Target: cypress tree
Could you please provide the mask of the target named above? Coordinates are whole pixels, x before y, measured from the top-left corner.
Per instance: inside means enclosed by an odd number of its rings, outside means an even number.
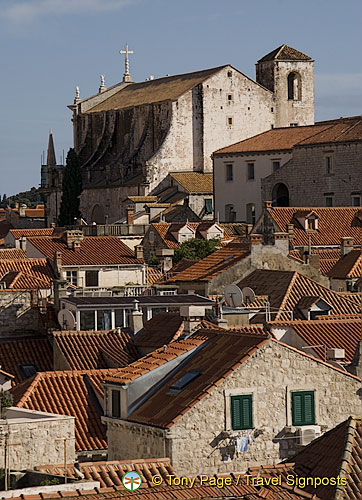
[[[68,152],[66,160],[66,165],[64,170],[62,186],[62,196],[58,221],[60,226],[70,225],[74,225],[75,219],[81,217],[80,208],[80,195],[82,191],[82,180],[79,160],[75,151],[72,147]]]

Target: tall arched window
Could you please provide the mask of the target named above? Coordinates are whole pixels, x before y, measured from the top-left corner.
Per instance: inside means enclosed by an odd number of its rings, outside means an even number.
[[[299,74],[294,72],[290,72],[288,76],[288,100],[301,100],[301,79]]]

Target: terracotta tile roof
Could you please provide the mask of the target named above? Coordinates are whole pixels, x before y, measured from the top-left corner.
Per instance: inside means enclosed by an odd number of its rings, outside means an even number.
[[[218,67],[196,72],[166,77],[139,83],[133,83],[123,88],[118,92],[101,103],[90,109],[88,113],[100,112],[115,109],[121,109],[170,100],[172,101],[177,99],[186,92],[227,66]]]
[[[306,232],[295,218],[295,212],[302,209],[299,207],[273,207],[266,210],[275,223],[277,232],[287,232],[287,224],[294,224],[294,239],[291,241],[294,247],[299,246],[308,246],[308,235],[311,235],[311,246],[340,246],[342,237],[350,236],[354,238],[354,245],[360,245],[362,240],[361,222],[358,218],[362,213],[361,207],[319,207],[307,208],[304,210],[313,210],[318,216],[318,231]]]
[[[70,370],[81,370],[106,369],[115,366],[122,367],[131,363],[140,357],[136,348],[128,332],[122,331],[119,333],[112,331],[64,331],[52,332],[53,341],[61,351],[67,362]]]
[[[294,318],[299,319],[304,319],[303,315],[297,307],[299,301],[304,297],[320,297],[331,306],[330,314],[359,314],[358,306],[353,302],[343,297],[337,293],[321,285],[310,278],[297,272],[289,271],[259,270],[255,270],[237,284],[241,288],[248,287],[252,288],[256,295],[268,295],[271,308],[273,320],[291,320],[291,313],[282,311],[293,311]],[[263,321],[262,316],[258,315],[251,320],[253,323]]]
[[[179,248],[179,244],[174,237],[174,236],[169,233],[169,227],[172,225],[169,223],[153,223],[152,226],[155,231],[156,231],[168,248]]]
[[[309,126],[291,127],[275,128],[259,134],[252,137],[228,146],[220,149],[212,153],[215,155],[224,155],[255,152],[274,151],[291,151],[294,146],[306,138],[313,136],[319,132],[330,128],[330,125],[311,125]]]
[[[25,211],[25,216],[30,218],[35,217],[45,217],[45,209],[44,205],[37,205],[37,207],[35,208],[27,208]]]
[[[163,312],[158,314],[144,324],[144,328],[138,333],[134,339],[135,345],[141,347],[148,347],[159,348],[178,338],[183,332],[184,323],[179,314],[173,313]]]
[[[291,61],[289,60],[296,61],[294,60],[303,61],[312,61],[311,57],[285,44],[282,45],[266,55],[257,62],[271,61],[276,60],[286,60]]]
[[[316,144],[350,142],[362,141],[362,117],[358,117],[353,120],[344,120],[343,118],[324,130],[320,130],[316,135],[304,138],[297,146],[302,147],[307,145]]]
[[[10,231],[14,238],[17,240],[24,236],[28,238],[29,237],[49,236],[53,234],[54,230],[54,228],[41,228],[37,229],[11,229]]]
[[[249,247],[247,244],[236,242],[232,242],[227,245],[214,252],[205,258],[197,262],[185,270],[175,275],[166,282],[169,283],[174,283],[180,281],[208,281],[235,265],[245,258],[249,255]]]
[[[75,438],[76,451],[107,449],[106,432],[105,428],[101,421],[101,417],[103,413],[101,405],[95,397],[102,395],[101,383],[107,376],[115,372],[115,369],[105,370],[61,371],[39,373],[32,378],[14,388],[11,392],[14,398],[14,405],[17,407],[63,415],[70,415],[75,417]]]
[[[341,251],[337,249],[326,249],[312,248],[312,254],[319,254],[320,258],[320,271],[324,276],[328,275],[328,273],[338,261],[340,258]],[[304,263],[302,256],[302,251],[298,250],[292,250],[289,252],[289,256],[295,259],[300,263]]]
[[[153,202],[157,202],[158,200],[158,196],[129,196],[128,199],[136,203],[144,202],[146,203]]]
[[[362,292],[338,292],[341,296],[350,300],[354,302],[359,305],[361,305],[362,301]]]
[[[184,173],[173,173],[169,174],[171,178],[181,185],[184,189],[190,193],[195,193],[199,194],[203,193],[207,194],[208,193],[213,194],[213,173],[186,172]]]
[[[198,335],[205,333],[209,336],[209,341],[203,343],[186,364],[181,367],[174,376],[167,380],[157,392],[149,397],[144,403],[129,415],[127,420],[163,428],[169,428],[191,408],[211,391],[235,369],[251,356],[256,350],[269,341],[266,333],[260,327],[259,334],[249,334],[245,335],[239,332],[199,330]],[[197,378],[197,382],[191,383],[184,388],[179,395],[169,394],[170,387],[191,370],[201,371]]]
[[[168,271],[167,276],[170,277],[187,269],[198,261],[189,259],[183,258]]]
[[[360,278],[362,270],[362,255],[360,250],[352,250],[346,255],[341,258],[338,261],[328,273],[327,276],[337,279],[356,278]]]
[[[12,260],[17,259],[23,259],[27,258],[26,253],[24,250],[16,248],[0,248],[0,260],[4,259],[8,259]]]
[[[346,486],[320,485],[315,488],[306,484],[305,491],[311,494],[316,494],[320,498],[324,500],[362,500],[362,483],[360,479],[361,474],[362,452],[362,422],[360,418],[351,417],[317,439],[313,440],[309,445],[305,447],[296,455],[287,461],[292,463],[294,474],[312,477],[338,477],[345,478],[347,482]]]
[[[163,365],[169,361],[175,359],[180,356],[187,353],[207,341],[210,335],[210,333],[206,331],[198,332],[186,339],[178,339],[168,344],[165,351],[163,347],[154,351],[128,366],[120,369],[106,377],[106,382],[123,384],[128,383]]]
[[[163,274],[160,270],[153,267],[148,266],[146,267],[145,278],[145,282],[150,285],[155,283],[160,280],[163,279]]]
[[[5,282],[7,289],[20,290],[47,289],[51,287],[51,280],[55,277],[51,267],[46,259],[20,258],[19,259],[11,260],[0,259],[0,281]]]
[[[20,367],[23,365],[33,365],[37,372],[47,371],[53,369],[53,352],[50,344],[47,338],[37,338],[30,337],[26,338],[23,338],[11,340],[0,340],[0,364],[2,369],[8,373],[14,375],[16,384],[24,381],[24,375]]]
[[[224,238],[240,237],[244,237],[247,236],[247,224],[243,223],[218,223],[224,230]]]
[[[84,474],[84,480],[100,481],[100,488],[118,487],[122,486],[122,478],[125,473],[131,470],[138,472],[142,478],[142,489],[145,488],[153,487],[152,478],[155,474],[159,474],[165,482],[168,480],[167,475],[178,475],[173,467],[169,458],[154,458],[152,459],[145,459],[117,461],[85,462],[79,464],[80,472]],[[64,476],[64,464],[60,465],[47,465],[35,467],[35,470],[48,474]],[[79,479],[75,471],[74,464],[67,465],[66,472],[68,478]]]
[[[56,251],[60,251],[62,255],[62,265],[106,265],[129,264],[142,264],[143,260],[136,259],[131,249],[116,237],[108,236],[100,236],[94,237],[86,235],[80,243],[80,249],[76,251],[68,247],[62,238],[46,237],[35,238],[35,237],[28,238],[28,241],[49,259],[53,259]]]
[[[297,334],[304,341],[306,345],[313,346],[321,346],[325,345],[326,349],[333,348],[345,349],[345,357],[344,361],[348,363],[352,362],[358,343],[361,338],[362,318],[356,319],[341,319],[333,320],[332,317],[330,321],[317,320],[307,321],[271,322],[270,326],[274,327],[283,326],[287,326],[293,329]],[[325,359],[326,352],[324,347],[315,347],[313,349],[323,361]]]

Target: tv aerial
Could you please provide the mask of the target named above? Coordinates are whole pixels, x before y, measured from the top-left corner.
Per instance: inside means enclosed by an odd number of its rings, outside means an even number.
[[[237,285],[233,284],[226,286],[224,292],[225,301],[229,307],[240,307],[243,302],[243,294],[241,290]]]

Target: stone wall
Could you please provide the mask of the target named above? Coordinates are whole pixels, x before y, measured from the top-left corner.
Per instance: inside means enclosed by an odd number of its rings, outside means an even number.
[[[74,422],[74,417],[68,416],[54,416],[45,414],[41,412],[28,411],[20,409],[9,409],[7,415],[8,421],[4,420],[0,421],[1,446],[4,447],[5,441],[4,435],[8,434],[8,454],[8,461],[9,467],[13,470],[19,470],[27,468],[32,468],[37,465],[64,463],[64,443],[66,443],[66,453],[67,463],[74,463],[75,459]],[[4,454],[0,453],[0,468],[4,468]]]
[[[333,206],[351,206],[353,193],[362,198],[362,180],[361,173],[362,143],[331,144],[327,146],[297,147],[293,149],[293,158],[286,166],[281,168],[261,181],[262,197],[264,201],[272,200],[273,187],[280,183],[286,184],[289,192],[289,206],[326,206],[326,197],[333,197]],[[325,158],[326,152],[332,155],[332,175],[326,175],[325,166]]]
[[[35,292],[29,291],[18,291],[0,290],[0,337],[6,337],[23,336],[28,334],[41,333],[44,328],[38,308],[32,307],[33,300],[32,297]]]

